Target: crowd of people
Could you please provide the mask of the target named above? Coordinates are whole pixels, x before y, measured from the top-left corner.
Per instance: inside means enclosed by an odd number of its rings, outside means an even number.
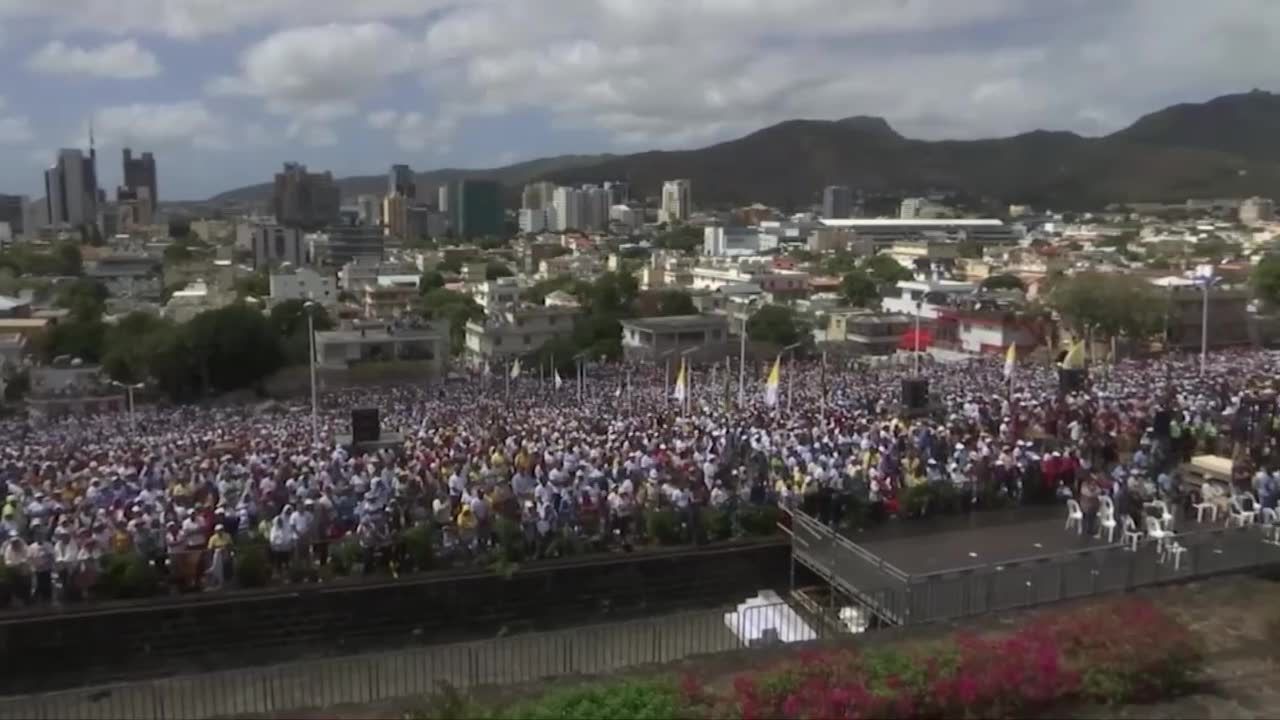
[[[368,572],[414,567],[410,534],[453,563],[491,560],[496,547],[516,545],[524,557],[553,557],[569,548],[629,549],[666,532],[678,541],[725,537],[749,526],[771,528],[771,516],[751,516],[762,509],[796,505],[832,524],[930,511],[906,506],[918,488],[948,488],[947,502],[968,506],[1040,502],[1100,492],[1137,498],[1173,491],[1178,463],[1197,450],[1229,454],[1232,420],[1255,379],[1276,377],[1280,354],[1243,352],[1214,354],[1202,370],[1198,356],[1127,360],[1093,369],[1087,390],[1061,395],[1054,367],[1024,362],[1009,377],[998,359],[923,364],[917,372],[930,383],[931,410],[904,414],[899,405],[901,379],[915,372],[909,365],[805,361],[784,365],[777,397],[767,399],[759,367],[739,403],[736,366],[694,367],[686,403],[672,398],[671,377],[662,365],[618,365],[593,368],[583,382],[556,386],[544,372],[515,378],[458,379],[429,385],[324,392],[317,443],[307,404],[277,407],[141,406],[132,423],[119,416],[0,419],[0,567],[16,602],[68,602],[94,595],[108,558],[130,557],[159,572],[180,590],[220,588],[239,572],[235,559],[248,545],[265,549],[275,578],[312,577],[344,556]],[[400,435],[395,445],[362,455],[340,446],[353,407],[378,407],[384,431]],[[1258,494],[1274,507],[1280,493],[1266,450],[1254,456]],[[1152,429],[1160,409],[1172,410],[1170,432],[1158,435]]]

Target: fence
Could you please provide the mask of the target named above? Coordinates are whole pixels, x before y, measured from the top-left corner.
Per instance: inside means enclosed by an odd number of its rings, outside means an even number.
[[[793,557],[852,598],[856,598],[881,617],[901,625],[950,620],[990,612],[1013,609],[1172,582],[1180,582],[1224,573],[1252,571],[1280,563],[1280,546],[1264,541],[1262,527],[1217,528],[1176,535],[1177,542],[1186,548],[1176,563],[1171,556],[1161,556],[1153,543],[1144,543],[1135,552],[1117,544],[909,576],[833,530],[800,512],[792,512]]]
[[[439,691],[444,684],[460,689],[521,683],[562,676],[604,674],[655,663],[666,663],[704,654],[729,651],[752,646],[741,637],[758,636],[761,628],[774,628],[781,638],[805,636],[817,638],[836,633],[829,624],[803,619],[782,602],[740,609],[731,630],[727,618],[728,609],[692,612],[633,621],[463,643],[420,647],[402,651],[162,679],[144,682],[85,688],[56,693],[0,698],[0,720],[96,720],[180,720],[276,713],[418,696]]]

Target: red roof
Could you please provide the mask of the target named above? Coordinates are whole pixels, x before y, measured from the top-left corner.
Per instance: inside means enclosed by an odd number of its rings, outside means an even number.
[[[932,337],[928,329],[922,328],[918,331],[912,327],[904,333],[898,345],[898,349],[912,351],[918,348],[922,350],[928,348],[933,342]]]

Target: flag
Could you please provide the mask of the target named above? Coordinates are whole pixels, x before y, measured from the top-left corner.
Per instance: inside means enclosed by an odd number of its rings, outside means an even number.
[[[686,363],[682,357],[681,363],[676,380],[673,396],[676,400],[683,402],[687,396],[686,385]]]
[[[1008,348],[1006,355],[1004,369],[1004,376],[1008,379],[1012,379],[1016,364],[1017,358],[1016,345],[1012,342]]]
[[[1076,341],[1071,347],[1061,363],[1061,368],[1066,369],[1083,369],[1085,366],[1084,341]]]
[[[773,407],[777,405],[780,385],[780,362],[781,356],[779,355],[775,360],[766,382],[765,393],[765,401],[766,405]]]
[[[521,372],[521,367],[520,360],[518,357],[513,363],[510,370],[510,377],[514,379],[514,378],[518,378]]]
[[[561,377],[558,372],[558,369],[553,369],[553,385],[556,390],[558,390],[563,386],[563,381]]]

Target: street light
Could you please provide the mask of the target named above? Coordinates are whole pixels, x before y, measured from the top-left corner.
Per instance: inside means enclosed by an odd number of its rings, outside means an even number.
[[[691,410],[692,386],[692,373],[685,359],[688,355],[702,349],[702,344],[686,349],[680,352],[682,364],[686,371],[684,381],[685,379],[684,396],[685,414],[689,415]]]
[[[738,403],[739,409],[745,405],[745,366],[747,337],[748,337],[747,325],[751,315],[750,311],[756,302],[756,298],[751,298],[744,301],[746,309],[742,319],[742,325],[740,329],[740,357],[738,385]]]
[[[1209,309],[1209,294],[1210,288],[1217,284],[1221,279],[1214,277],[1214,266],[1207,264],[1198,265],[1195,271],[1195,278],[1201,286],[1203,294],[1202,307],[1201,352],[1200,372],[1201,376],[1205,375],[1207,368],[1208,313]]]
[[[588,351],[582,351],[573,356],[576,363],[578,374],[577,382],[578,386],[578,401],[582,404],[584,397],[586,372],[585,374],[585,359],[588,355]]]
[[[110,384],[117,387],[124,388],[127,394],[127,410],[129,422],[129,428],[131,435],[135,431],[134,408],[134,390],[143,388],[146,384],[141,382],[132,384],[123,383],[115,380],[111,380]]]
[[[789,364],[787,378],[787,413],[791,414],[793,403],[793,394],[792,389],[793,385],[794,363],[793,357]],[[803,344],[798,342],[787,346],[782,349],[782,355],[786,355]]]
[[[914,342],[915,348],[913,354],[913,375],[918,378],[919,374],[920,351],[921,315],[923,311],[924,296],[922,294],[920,299],[916,302],[915,325],[915,335]]]
[[[312,429],[313,433],[313,452],[319,448],[319,442],[318,396],[317,387],[316,351],[314,324],[314,312],[318,305],[314,301],[308,300],[302,305],[307,317],[309,344],[309,361]]]
[[[665,361],[664,366],[664,394],[663,398],[664,402],[670,397],[670,362],[668,358],[678,350],[673,348],[662,352],[656,358],[657,361]]]

